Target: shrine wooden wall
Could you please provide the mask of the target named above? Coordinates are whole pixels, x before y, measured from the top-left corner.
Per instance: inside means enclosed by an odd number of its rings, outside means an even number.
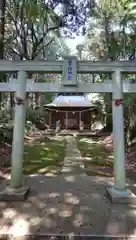
[[[90,129],[91,117],[91,111],[89,110],[84,111],[83,109],[79,109],[78,107],[79,111],[73,111],[76,109],[70,109],[70,111],[67,111],[67,114],[66,113],[66,111],[60,111],[58,110],[54,111],[50,111],[51,116],[49,118],[51,121],[51,128],[55,128],[56,126],[56,121],[60,120],[61,126],[62,129],[66,129],[66,125],[68,129],[79,129],[80,120],[84,122],[84,127],[88,129],[89,127]],[[80,117],[80,113],[81,115],[81,120]],[[67,120],[66,121],[66,117],[67,115]],[[47,123],[50,125],[50,122]],[[80,112],[81,110],[81,114]]]

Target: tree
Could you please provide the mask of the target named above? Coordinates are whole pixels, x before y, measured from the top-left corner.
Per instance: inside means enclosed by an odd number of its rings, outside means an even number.
[[[39,0],[34,1],[30,0],[29,1],[23,0],[7,0],[5,17],[6,15],[5,41],[6,39],[5,50],[5,58],[10,59],[32,60],[37,59],[46,59],[49,57],[54,57],[56,60],[57,55],[62,55],[62,51],[64,53],[64,44],[62,40],[59,40],[60,33],[60,29],[63,25],[62,21],[62,17],[57,14],[50,4],[50,1],[48,5],[43,3],[43,1]],[[39,81],[39,76],[35,74],[35,81]],[[11,94],[11,105],[13,105],[13,94]],[[36,100],[38,103],[38,95],[40,94],[35,94]],[[65,47],[66,53],[69,50]],[[61,46],[63,43],[63,47]]]
[[[5,27],[5,4],[6,4],[5,0],[1,0],[0,3],[0,59],[3,59],[4,53],[4,43]],[[5,74],[1,73],[0,76],[0,78],[3,82],[4,80]],[[0,107],[1,109],[2,97],[2,93],[0,93]]]
[[[102,60],[114,60],[122,58],[128,59],[132,59],[135,57],[136,41],[136,35],[135,33],[136,27],[135,23],[136,17],[134,13],[134,5],[132,5],[130,0],[123,0],[119,1],[109,0],[99,0],[93,9],[93,11],[89,21],[90,23],[88,30],[88,40],[86,44],[85,43],[86,50],[90,56],[90,59],[93,60],[93,59],[101,61]],[[112,117],[111,94],[103,94],[105,104],[106,118],[106,124],[107,128],[111,130],[112,126]],[[101,81],[107,78],[112,78],[108,75],[100,75]],[[127,31],[129,26],[129,32]]]
[[[6,35],[8,47],[9,50],[7,56],[8,57],[11,55],[15,55],[22,59],[34,59],[37,57],[41,57],[41,50],[46,48],[53,41],[56,36],[60,35],[60,28],[62,29],[61,33],[65,35],[71,35],[72,32],[78,33],[81,32],[85,32],[85,20],[87,17],[87,11],[88,7],[94,5],[93,0],[89,6],[89,0],[84,2],[83,0],[76,4],[74,0],[51,0],[47,1],[39,0],[7,0],[6,13]]]
[[[5,0],[1,0],[0,3],[0,59],[3,59],[4,49],[4,40],[5,26],[4,28],[5,22],[5,2],[6,4]]]
[[[6,36],[8,41],[7,44],[8,54],[12,56],[14,55],[18,56],[22,60],[29,59],[33,60],[37,57],[41,58],[42,50],[47,47],[55,39],[51,35],[52,31],[55,35],[60,34],[58,30],[62,24],[61,20],[53,10],[42,5],[40,1],[31,1],[21,0],[17,1],[9,0],[7,4],[6,11],[6,20],[7,18],[6,25],[7,23]]]

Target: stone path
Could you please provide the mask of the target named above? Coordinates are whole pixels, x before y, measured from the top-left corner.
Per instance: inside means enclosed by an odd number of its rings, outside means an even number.
[[[76,137],[67,136],[66,139],[67,143],[66,152],[64,160],[64,164],[61,171],[64,174],[68,173],[68,174],[72,173],[73,174],[79,174],[85,171],[83,171],[84,165],[82,159],[81,154],[77,146],[77,142],[75,138]]]
[[[77,147],[77,143],[75,137],[66,137],[67,144],[66,151],[66,156],[64,160],[64,164],[61,171],[61,174],[57,176],[53,175],[45,176],[35,175],[29,176],[28,181],[31,187],[31,193],[27,201],[11,203],[0,202],[0,234],[11,234],[15,236],[27,234],[34,234],[38,236],[50,234],[51,235],[92,235],[96,236],[111,235],[136,235],[136,207],[123,205],[112,205],[105,196],[105,188],[109,185],[113,184],[113,179],[110,179],[102,177],[90,177],[84,174],[83,162],[79,151]]]

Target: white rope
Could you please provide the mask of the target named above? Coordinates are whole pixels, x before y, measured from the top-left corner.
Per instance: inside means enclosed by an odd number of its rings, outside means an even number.
[[[87,108],[89,109],[75,111],[73,110],[74,111],[70,110],[71,111],[67,110],[60,110],[52,109],[47,107],[46,109],[50,111],[61,112],[68,112],[66,111],[71,112],[84,112],[90,110],[94,110],[94,107],[93,109],[91,108]]]

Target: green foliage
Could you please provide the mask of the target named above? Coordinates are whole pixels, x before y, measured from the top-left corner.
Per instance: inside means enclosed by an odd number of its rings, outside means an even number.
[[[11,114],[10,110],[9,110],[4,109],[0,111],[0,142],[7,142],[11,144],[12,143],[13,133],[13,120],[11,120]],[[45,113],[44,109],[40,108],[36,109],[32,109],[32,108],[28,106],[26,112],[26,117],[25,130],[25,134],[27,134],[33,130],[36,126],[35,124],[40,122],[40,118],[43,118],[44,121]]]
[[[4,142],[5,143],[6,142],[11,144],[12,143],[13,133],[13,125],[12,124],[4,123],[6,124],[1,124],[0,127],[0,142]]]
[[[129,105],[130,105],[132,100],[135,95],[136,97],[136,94],[132,93],[126,93],[123,95],[123,99],[124,103],[123,101],[124,107],[129,107]]]
[[[70,50],[66,44],[63,38],[59,37],[61,38],[55,38],[53,42],[48,46],[47,46],[45,50],[47,54],[48,58],[50,58],[54,59],[66,56],[70,54]]]
[[[20,0],[14,1],[10,0],[12,1],[7,1],[6,10],[6,17],[5,15],[6,26],[5,31],[6,49],[8,56],[15,58],[26,59],[33,59],[37,58],[42,59],[46,57],[45,50],[54,40],[56,38],[60,36],[59,29],[61,22],[60,18],[51,7],[45,5],[39,0]]]
[[[2,108],[0,111],[0,123],[6,123],[10,121],[11,119],[12,110],[10,109]]]
[[[28,132],[32,131],[33,127],[33,125],[31,121],[26,121],[25,126],[25,134],[30,133]]]
[[[136,14],[135,16],[136,5],[130,0],[123,0],[119,1],[115,0],[97,0],[95,7],[91,13],[88,30],[87,39],[85,45],[80,47],[86,51],[86,57],[92,60],[116,60],[121,57],[126,58],[124,57],[131,56],[135,56],[136,52]],[[99,94],[99,98],[103,100],[103,108],[106,115],[106,124],[108,129],[112,130],[112,99],[110,94],[106,93],[104,94]],[[125,124],[128,119],[128,112],[129,106],[135,94],[124,94],[124,108]],[[95,74],[93,77],[93,82],[102,82],[107,79],[111,78],[110,76],[103,74]],[[125,75],[121,77],[124,79],[135,80],[135,75]]]
[[[28,106],[26,112],[26,121],[31,121],[29,122],[36,123],[39,119],[40,117],[44,117],[45,116],[45,112],[43,108],[41,107],[40,107],[36,109],[32,109],[32,108]]]

